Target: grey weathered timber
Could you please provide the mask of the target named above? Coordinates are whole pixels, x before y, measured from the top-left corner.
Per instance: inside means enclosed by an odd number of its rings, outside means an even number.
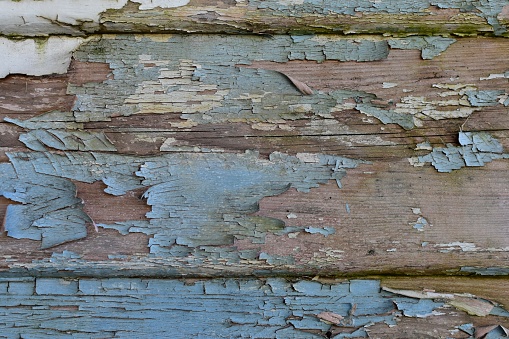
[[[259,1],[141,0],[123,1],[0,0],[0,219],[4,228],[0,238],[0,337],[13,338],[145,338],[499,338],[509,336],[509,208],[509,89],[508,1],[476,1],[324,1],[302,0]]]

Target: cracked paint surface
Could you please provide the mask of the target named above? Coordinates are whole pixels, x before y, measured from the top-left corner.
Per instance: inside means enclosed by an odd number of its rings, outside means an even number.
[[[130,190],[147,187],[144,197],[153,210],[147,214],[148,221],[127,221],[113,225],[101,225],[118,229],[122,232],[141,232],[153,236],[149,245],[151,253],[164,253],[181,256],[201,245],[233,245],[233,239],[252,238],[256,241],[263,241],[265,233],[284,230],[284,222],[280,220],[250,215],[258,210],[258,201],[264,197],[279,194],[292,187],[304,192],[330,180],[339,181],[346,173],[346,169],[355,167],[362,162],[340,157],[317,155],[296,157],[274,152],[267,161],[260,159],[255,151],[242,154],[195,153],[171,154],[158,157],[142,158],[100,153],[67,153],[63,155],[52,153],[35,153],[14,153],[9,155],[11,162],[2,164],[5,169],[0,175],[2,179],[1,190],[3,196],[25,204],[9,206],[6,216],[6,228],[9,236],[39,240],[43,231],[43,248],[86,236],[85,223],[91,221],[81,209],[73,184],[63,178],[92,183],[101,180],[107,187],[104,192],[115,195],[121,195]],[[58,233],[58,229],[69,227],[65,220],[52,218],[54,211],[62,218],[75,214],[78,219],[76,226],[79,230],[70,239],[66,232]],[[305,230],[310,233],[328,234],[326,230],[312,227]],[[56,182],[61,183],[57,194],[62,198],[55,200]],[[46,229],[49,223],[54,231],[50,234]]]
[[[179,114],[181,120],[171,122],[171,127],[184,129],[203,124],[246,122],[257,130],[292,129],[284,121],[309,120],[309,131],[315,130],[313,118],[327,119],[332,134],[334,119],[331,114],[353,109],[368,116],[374,117],[385,124],[397,124],[407,130],[422,126],[424,120],[431,118],[435,120],[466,117],[486,107],[505,105],[508,95],[503,89],[489,90],[480,89],[471,84],[443,83],[433,84],[433,88],[439,89],[439,99],[405,94],[398,100],[377,97],[375,93],[348,88],[314,92],[310,95],[303,95],[285,75],[272,70],[251,67],[251,63],[264,62],[316,61],[367,62],[386,60],[391,49],[420,49],[423,58],[429,59],[437,55],[453,43],[454,39],[435,37],[413,37],[397,39],[385,39],[377,37],[350,38],[318,35],[260,37],[192,35],[144,36],[123,35],[97,37],[79,46],[82,41],[73,46],[76,50],[73,55],[77,61],[109,63],[113,77],[99,84],[81,86],[69,85],[68,94],[77,96],[71,116],[66,116],[67,125],[60,124],[61,131],[46,132],[33,130],[26,134],[23,141],[33,149],[43,150],[45,141],[57,145],[56,149],[110,151],[115,149],[104,135],[93,135],[89,132],[67,131],[72,125],[93,121],[108,121],[114,117],[141,114]],[[46,74],[60,71],[37,69],[37,63],[34,70],[27,70],[26,74]],[[27,122],[10,121],[28,129]],[[385,84],[382,88],[389,89],[399,84]],[[72,139],[78,139],[79,145],[70,146]],[[5,62],[6,74],[11,66]],[[58,114],[53,115],[59,124]]]
[[[98,2],[48,0],[40,1],[23,0],[19,1],[3,1],[4,12],[0,14],[0,32],[9,35],[19,34],[30,35],[65,34],[80,35],[102,31],[159,32],[198,32],[219,33],[276,32],[280,33],[297,32],[319,32],[352,34],[360,32],[406,34],[427,30],[436,33],[442,32],[463,34],[484,33],[488,32],[497,35],[506,34],[506,1],[500,0],[466,2],[458,0],[433,1],[427,0],[406,0],[395,3],[388,1],[353,0],[340,4],[332,0],[323,1],[313,0],[292,1],[284,0],[263,0],[206,2],[183,0],[164,0],[150,1],[146,0],[120,1],[109,0]],[[394,21],[405,24],[400,28],[396,25],[386,25]]]
[[[497,139],[493,138],[490,134],[483,132],[459,132],[459,140],[460,146],[454,146],[450,144],[445,147],[439,147],[433,148],[432,152],[426,155],[408,159],[413,166],[423,166],[427,163],[431,163],[439,172],[450,172],[465,167],[475,167],[482,166],[487,163],[497,159],[505,159],[509,158],[509,154],[503,152],[503,147]]]
[[[122,278],[99,279],[95,278],[66,279],[50,278],[1,278],[0,283],[0,320],[4,324],[2,336],[13,338],[21,335],[37,337],[42,336],[84,338],[100,338],[104,337],[127,338],[137,337],[142,338],[164,337],[185,338],[322,338],[328,333],[329,338],[363,338],[368,336],[372,325],[398,326],[398,318],[431,317],[449,312],[443,300],[460,309],[474,304],[480,310],[474,298],[451,294],[399,290],[381,289],[379,280],[353,280],[345,282],[325,283],[307,280],[289,281],[281,278],[255,279],[223,279],[190,281],[135,278],[128,279]],[[482,301],[486,313],[506,317],[509,313],[502,308],[488,301]],[[459,319],[449,324],[451,330],[458,327],[466,331],[474,330],[474,326],[465,324]]]

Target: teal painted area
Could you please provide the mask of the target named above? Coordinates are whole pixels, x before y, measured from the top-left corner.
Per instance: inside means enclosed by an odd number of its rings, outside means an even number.
[[[505,90],[480,90],[478,91],[466,91],[466,93],[468,100],[473,107],[478,107],[495,106],[499,104],[499,99],[505,94]]]
[[[373,116],[385,124],[395,123],[407,130],[413,129],[415,127],[413,118],[412,114],[398,113],[392,110],[388,110],[377,107],[372,105],[368,103],[357,104],[356,109],[359,111],[369,116]]]
[[[497,159],[505,159],[509,158],[509,154],[503,152],[503,147],[500,142],[489,134],[484,132],[459,132],[459,142],[461,146],[455,146],[448,144],[447,147],[441,147],[433,148],[433,151],[429,154],[412,159],[414,165],[421,165],[425,163],[430,163],[440,172],[449,172],[465,167],[475,167],[482,166],[487,163]]]

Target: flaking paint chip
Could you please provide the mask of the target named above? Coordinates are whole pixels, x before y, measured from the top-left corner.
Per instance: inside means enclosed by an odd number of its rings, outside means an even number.
[[[344,318],[344,317],[338,314],[331,312],[322,312],[317,315],[318,316],[316,317],[325,322],[330,323],[337,325],[339,325]]]
[[[311,95],[314,93],[312,89],[307,85],[303,82],[292,77],[284,73],[280,72],[278,72],[286,76],[292,83],[302,94],[307,95]]]

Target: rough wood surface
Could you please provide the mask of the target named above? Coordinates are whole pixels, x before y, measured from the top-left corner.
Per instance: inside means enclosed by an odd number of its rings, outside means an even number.
[[[150,276],[249,274],[313,274],[332,275],[377,273],[436,274],[507,274],[508,244],[507,152],[507,42],[500,38],[403,38],[316,36],[142,36],[120,35],[89,37],[73,53],[68,73],[36,77],[13,75],[1,80],[0,87],[6,89],[0,100],[2,123],[2,216],[6,216],[1,250],[6,271],[57,273],[61,268],[50,260],[53,252],[72,251],[76,255],[67,273],[77,275],[100,271],[105,275],[132,270]]]
[[[506,35],[509,15],[507,0],[473,1],[445,0],[440,1],[420,0],[382,1],[354,0],[343,2],[332,0],[222,0],[213,1],[195,0],[104,0],[100,1],[30,0],[11,1],[3,0],[0,4],[3,10],[0,14],[0,33],[5,35],[44,36],[50,34],[81,35],[100,32],[119,33],[176,33],[259,33],[280,34],[284,33],[387,34],[403,35],[428,34],[443,34],[474,35],[479,34]]]
[[[117,338],[499,338],[509,336],[509,264],[509,190],[508,114],[509,44],[506,39],[509,13],[508,1],[332,1],[292,0],[204,1],[198,0],[0,1],[0,217],[3,227],[0,239],[0,337]]]

